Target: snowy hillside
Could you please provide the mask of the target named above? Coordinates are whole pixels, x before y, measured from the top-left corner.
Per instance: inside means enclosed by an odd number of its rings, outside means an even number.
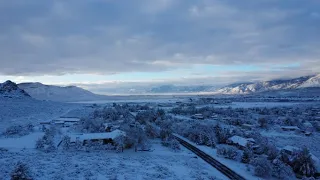
[[[62,102],[81,101],[94,100],[98,100],[104,97],[105,96],[97,95],[91,92],[75,86],[69,86],[63,87],[50,85],[46,85],[39,83],[20,83],[22,84],[18,84],[19,88],[20,88],[26,91],[32,97],[39,100],[48,100]]]
[[[309,87],[320,87],[320,74],[317,75],[313,77],[312,77],[303,83],[300,87],[300,88]]]
[[[308,76],[291,79],[285,80],[278,80],[264,81],[252,83],[242,83],[234,85],[230,85],[222,88],[216,91],[217,93],[226,94],[247,94],[259,92],[273,91],[284,90],[294,90],[299,88],[320,87],[320,74],[318,75],[312,76]]]
[[[4,97],[17,98],[30,98],[30,95],[23,90],[18,87],[14,82],[7,80],[9,81],[3,82],[5,83],[0,83],[0,96]]]

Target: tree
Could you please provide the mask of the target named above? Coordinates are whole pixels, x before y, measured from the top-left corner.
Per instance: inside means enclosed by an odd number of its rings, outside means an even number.
[[[260,127],[262,128],[266,128],[268,124],[268,121],[264,118],[259,118],[258,121]]]
[[[255,168],[254,167],[254,172],[256,176],[268,178],[271,176],[272,169],[272,165],[268,160],[268,159],[264,157],[260,157],[256,159],[252,163]]]
[[[221,155],[228,159],[237,160],[239,156],[238,149],[233,146],[225,145],[218,145],[217,148],[217,154]]]
[[[11,173],[11,180],[32,180],[33,178],[32,179],[32,174],[27,165],[19,161],[15,166],[14,170]]]
[[[244,163],[250,163],[251,159],[252,159],[254,154],[253,153],[251,149],[247,147],[247,149],[246,147],[242,155],[241,162]]]
[[[280,159],[274,159],[272,163],[273,165],[272,172],[272,176],[278,178],[276,179],[281,179],[286,180],[295,179],[295,175],[291,167],[282,162]]]
[[[316,171],[315,165],[310,153],[309,149],[305,148],[302,149],[302,150],[294,152],[293,157],[292,165],[295,172],[305,176],[309,177],[314,175]]]
[[[226,141],[229,140],[227,139],[231,137],[231,134],[230,134],[228,129],[224,128],[223,128],[218,124],[214,127],[217,140],[218,143],[221,144],[226,143]]]
[[[71,145],[71,141],[70,143],[71,139],[70,137],[66,135],[66,137],[65,135],[62,139],[62,145],[61,143],[63,150],[69,150]]]
[[[126,137],[122,135],[117,137],[114,139],[114,140],[116,147],[117,152],[123,152],[124,150]]]

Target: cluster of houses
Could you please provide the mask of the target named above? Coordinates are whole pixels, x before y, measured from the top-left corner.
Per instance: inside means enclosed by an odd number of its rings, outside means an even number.
[[[104,123],[105,132],[99,133],[72,133],[68,134],[71,143],[75,143],[76,141],[80,141],[83,145],[87,144],[90,140],[91,142],[102,141],[103,143],[104,144],[109,144],[107,143],[113,144],[115,138],[119,137],[120,136],[124,136],[127,134],[123,131],[119,130],[120,126],[121,125],[118,124],[122,122],[118,122],[116,123]],[[40,126],[41,125],[45,127],[50,126],[54,126],[60,128],[64,127],[66,128],[74,126],[78,124],[79,124],[80,120],[79,118],[71,117],[61,117],[48,121],[40,122]]]
[[[40,122],[40,125],[54,125],[60,127],[68,127],[78,124],[80,120],[80,118],[72,117],[60,117],[55,119],[54,119],[50,121],[46,121]]]

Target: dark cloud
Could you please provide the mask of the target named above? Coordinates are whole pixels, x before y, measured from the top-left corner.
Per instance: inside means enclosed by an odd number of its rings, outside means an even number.
[[[320,22],[318,17],[320,6],[319,1],[279,0],[246,0],[239,2],[235,0],[201,0],[197,1],[167,0],[155,0],[151,2],[147,0],[126,1],[104,0],[80,1],[74,0],[68,1],[56,0],[42,1],[37,0],[0,1],[0,50],[1,60],[0,73],[4,75],[61,75],[67,73],[84,73],[107,74],[126,72],[153,72],[200,64],[225,65],[248,65],[252,64],[260,66],[291,63],[300,63],[302,75],[304,71],[319,72],[320,43]]]

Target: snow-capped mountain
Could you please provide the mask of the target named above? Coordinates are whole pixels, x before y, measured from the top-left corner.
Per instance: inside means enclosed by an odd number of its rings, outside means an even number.
[[[320,74],[317,75],[313,77],[312,77],[306,81],[301,85],[300,84],[300,88],[309,87],[320,87]]]
[[[3,83],[0,83],[0,96],[7,97],[12,97],[10,98],[16,97],[20,98],[25,97],[30,97],[30,95],[24,91],[25,90],[19,88],[18,85],[13,82],[9,80]]]
[[[63,102],[82,101],[98,100],[105,96],[97,95],[91,92],[75,86],[69,86],[63,87],[50,85],[46,85],[39,83],[22,83],[17,85],[22,89],[25,91],[32,97],[39,100],[46,100]]]
[[[252,93],[269,91],[284,90],[288,90],[302,88],[316,87],[320,87],[320,74],[312,76],[307,76],[291,79],[284,80],[280,80],[262,81],[258,82],[234,84],[221,88],[216,91],[217,93],[226,94],[248,94]]]

